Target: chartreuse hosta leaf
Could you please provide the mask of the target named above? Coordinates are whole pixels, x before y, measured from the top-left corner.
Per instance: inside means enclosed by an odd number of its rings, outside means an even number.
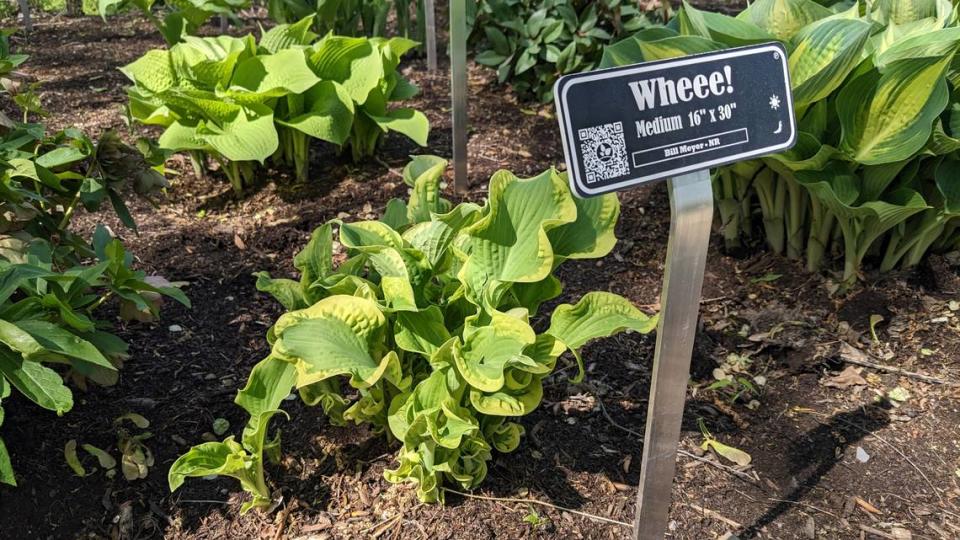
[[[349,145],[356,160],[372,155],[387,132],[396,132],[426,146],[430,125],[425,115],[414,109],[388,106],[395,101],[412,97],[418,90],[396,71],[401,57],[416,43],[403,39],[382,40],[328,35],[319,39],[311,30],[312,15],[296,23],[278,26],[264,33],[258,45],[252,36],[200,38],[187,36],[167,50],[153,50],[121,69],[134,85],[128,91],[130,116],[140,122],[168,128],[158,140],[163,149],[190,152],[198,172],[206,154],[213,154],[237,192],[256,180],[255,165],[270,159],[282,165],[294,166],[297,181],[309,180],[309,140],[318,139],[338,146],[341,150]]]
[[[576,205],[564,181],[556,172],[551,170],[531,179],[520,179],[506,171],[496,172],[490,182],[489,202],[484,217],[464,231],[470,237],[467,249],[469,254],[459,276],[476,302],[491,300],[488,293],[504,282],[535,282],[544,279],[552,271],[554,259],[548,231],[566,223],[575,222],[577,214]]]
[[[241,443],[236,442],[232,435],[222,442],[208,442],[195,447],[175,461],[168,472],[168,483],[172,492],[178,489],[187,477],[203,477],[213,475],[231,476],[240,481],[242,487],[253,495],[252,499],[243,505],[242,512],[254,507],[270,506],[272,500],[270,491],[265,482],[263,471],[263,453],[270,444],[279,445],[279,431],[273,442],[267,442],[267,430],[270,419],[280,411],[279,406],[289,394],[296,381],[296,371],[292,363],[271,356],[255,365],[245,388],[240,391],[235,401],[249,413],[250,419],[244,430]]]
[[[294,262],[301,275],[300,281],[259,275],[257,287],[275,295],[286,307],[307,305],[282,315],[267,335],[272,346],[271,357],[256,367],[237,402],[252,414],[241,445],[231,440],[197,446],[171,471],[171,487],[177,487],[185,476],[234,475],[254,496],[254,506],[269,506],[269,493],[262,478],[262,454],[277,447],[265,441],[266,423],[293,386],[307,405],[321,405],[333,424],[362,423],[387,432],[402,444],[395,467],[384,472],[387,481],[416,484],[421,501],[443,501],[444,483],[471,490],[483,480],[493,451],[508,452],[517,447],[524,430],[514,419],[534,411],[543,398],[543,384],[564,352],[571,349],[579,362],[579,350],[587,341],[628,329],[649,333],[657,322],[611,293],[588,293],[575,305],[561,305],[554,313],[549,331],[538,335],[530,321],[545,300],[559,295],[563,285],[553,272],[564,260],[602,257],[613,249],[619,204],[614,194],[586,200],[574,199],[563,176],[552,170],[530,179],[521,179],[503,170],[490,181],[490,194],[485,204],[462,203],[454,207],[439,194],[447,162],[434,156],[419,156],[404,169],[404,180],[410,188],[409,201],[389,203],[383,220],[345,223],[335,219],[317,230]],[[339,228],[339,243],[347,250],[346,259],[335,266],[332,262],[333,228]],[[272,396],[269,406],[250,406],[248,396]],[[268,363],[275,372],[272,378],[264,374]]]

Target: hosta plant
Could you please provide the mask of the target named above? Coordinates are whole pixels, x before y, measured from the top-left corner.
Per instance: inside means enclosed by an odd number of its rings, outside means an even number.
[[[90,240],[69,228],[77,207],[95,210],[109,200],[123,223],[134,226],[119,191],[126,186],[146,195],[165,184],[161,174],[149,167],[141,152],[124,144],[114,132],[106,132],[96,143],[77,130],[67,130],[47,137],[41,124],[17,124],[0,135],[0,307],[0,425],[3,421],[3,401],[15,390],[34,403],[60,415],[70,410],[74,401],[64,377],[83,388],[88,380],[105,386],[116,383],[121,362],[128,356],[126,343],[110,332],[110,323],[97,317],[111,299],[117,299],[123,310],[140,320],[157,314],[162,295],[190,305],[183,293],[164,279],[131,269],[132,256],[109,230],[99,225]],[[10,457],[0,438],[0,483],[16,484]]]
[[[403,171],[411,192],[409,201],[391,200],[381,220],[350,223],[334,220],[315,230],[309,243],[294,259],[300,279],[276,279],[260,272],[256,286],[276,297],[288,310],[267,333],[272,352],[256,366],[235,401],[251,415],[241,437],[197,445],[174,463],[169,472],[170,489],[177,489],[187,476],[232,475],[254,496],[243,508],[270,506],[271,492],[264,477],[264,459],[279,453],[279,432],[269,435],[268,423],[294,388],[307,405],[321,405],[333,424],[352,422],[371,425],[399,444],[395,467],[384,473],[389,482],[415,484],[421,501],[442,501],[444,483],[471,490],[484,479],[492,452],[510,452],[516,448],[525,429],[516,420],[534,410],[542,400],[542,380],[551,374],[565,350],[571,352],[584,376],[580,350],[587,341],[626,330],[650,332],[657,323],[619,295],[591,291],[574,304],[561,304],[542,325],[542,304],[562,294],[562,283],[553,273],[565,260],[603,257],[614,247],[619,204],[615,194],[585,200],[572,197],[564,176],[553,170],[523,180],[504,170],[491,178],[488,199],[483,205],[465,202],[455,206],[438,195],[446,162],[433,156],[416,157]],[[347,253],[336,258],[334,236]]]
[[[478,42],[476,58],[477,63],[496,68],[500,83],[509,81],[518,94],[545,102],[553,100],[553,85],[560,75],[594,69],[600,60],[604,47],[622,37],[651,24],[646,14],[640,11],[636,3],[625,0],[576,1],[552,0],[481,0],[477,5],[474,27],[474,39]]]
[[[929,249],[953,249],[960,241],[955,218],[960,207],[960,183],[957,178],[960,143],[960,100],[958,94],[957,52],[960,47],[960,27],[953,4],[944,0],[892,0],[867,4],[825,6],[810,0],[759,0],[735,17],[701,11],[686,4],[668,27],[647,30],[606,49],[604,66],[665,58],[773,40],[781,41],[787,50],[796,113],[800,132],[796,148],[781,154],[716,170],[714,184],[726,246],[734,249],[760,229],[772,251],[805,260],[810,271],[819,269],[834,250],[842,253],[844,261],[841,283],[846,287],[857,279],[864,259],[873,258],[881,270],[916,265]]]
[[[108,17],[127,9],[138,9],[161,34],[169,46],[182,41],[186,35],[194,35],[198,29],[216,15],[235,18],[235,13],[250,5],[250,0],[164,0],[158,14],[154,12],[156,0],[98,0],[98,12],[104,20]]]
[[[418,90],[397,72],[400,58],[416,43],[402,38],[353,38],[329,35],[320,39],[310,30],[312,16],[291,25],[280,25],[264,33],[258,44],[252,36],[204,38],[188,37],[168,50],[153,50],[121,69],[134,84],[128,89],[130,117],[142,123],[166,128],[158,142],[162,149],[190,152],[199,167],[207,155],[216,160],[238,193],[257,177],[257,167],[269,160],[294,167],[298,180],[308,179],[309,140],[318,139],[349,148],[355,160],[372,155],[386,132],[396,131],[425,146],[429,127],[426,117],[415,109],[391,107],[392,102],[414,96]]]

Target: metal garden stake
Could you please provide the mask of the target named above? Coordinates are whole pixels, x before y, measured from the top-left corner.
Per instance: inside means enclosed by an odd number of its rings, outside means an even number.
[[[664,538],[671,500],[671,491],[697,321],[713,211],[713,196],[709,168],[789,149],[796,141],[796,130],[785,51],[781,45],[773,43],[567,76],[557,81],[554,91],[571,188],[581,197],[599,195],[666,178],[672,211],[661,300],[661,309],[653,367],[633,534],[637,540],[658,540]]]
[[[451,68],[452,108],[454,187],[454,192],[464,192],[467,188],[467,76],[466,51],[467,34],[466,17],[466,0],[450,0],[450,46]]]

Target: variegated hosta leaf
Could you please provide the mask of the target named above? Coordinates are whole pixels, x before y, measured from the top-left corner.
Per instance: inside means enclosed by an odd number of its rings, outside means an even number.
[[[750,21],[757,26],[766,30],[780,41],[788,41],[801,29],[816,21],[833,15],[832,11],[811,0],[756,0],[737,16],[738,19]]]
[[[403,171],[403,178],[405,183],[412,188],[409,201],[407,205],[409,223],[418,223],[430,221],[432,214],[442,214],[450,211],[450,202],[440,197],[440,188],[447,161],[439,157],[426,155],[427,156],[415,156],[405,167]]]
[[[338,375],[349,375],[354,387],[369,387],[384,377],[398,384],[402,377],[399,372],[399,363],[395,352],[383,353],[383,339],[387,322],[385,316],[375,302],[363,298],[339,295],[325,298],[306,309],[287,313],[278,320],[274,328],[277,339],[274,345],[274,354],[295,364],[298,373],[297,386],[303,386]]]
[[[563,258],[575,259],[604,257],[612,250],[617,241],[614,230],[620,214],[620,204],[615,192],[591,198],[574,198],[577,214],[575,222],[561,225],[548,231],[547,234],[556,259]],[[566,182],[566,174],[560,177]],[[555,260],[555,264],[559,264],[560,260]]]
[[[460,374],[472,388],[486,392],[496,392],[505,385],[505,369],[514,366],[526,366],[536,369],[537,365],[535,361],[524,354],[524,350],[536,342],[536,334],[526,320],[509,314],[492,312],[489,323],[476,328],[468,335],[459,351],[454,352],[455,363]]]
[[[825,98],[841,85],[847,76],[860,63],[862,50],[870,33],[871,25],[865,21],[853,19],[830,19],[806,27],[797,34],[794,40],[794,50],[790,53],[788,62],[795,103],[798,109]]]
[[[667,59],[715,51],[725,48],[721,43],[695,35],[669,37],[654,41],[645,41],[639,42],[638,47],[641,57],[629,63],[635,63],[641,61],[651,61]]]
[[[680,32],[685,35],[695,35],[721,43],[729,47],[742,46],[774,40],[772,35],[749,21],[736,18],[717,13],[698,10],[684,0],[683,7],[678,16]]]
[[[554,254],[548,235],[549,230],[576,220],[576,205],[565,182],[554,170],[529,179],[520,179],[506,171],[500,171],[490,180],[489,201],[482,219],[465,230],[470,239],[467,247],[468,257],[459,275],[476,303],[483,302],[486,294],[503,282],[534,282],[545,278],[554,266]]]
[[[607,337],[628,329],[641,333],[648,333],[656,327],[658,320],[657,316],[647,316],[624,298],[615,294],[600,291],[587,293],[575,305],[565,304],[558,306],[551,317],[551,323],[547,333],[554,337],[571,350],[578,350],[590,340],[602,337]]]
[[[868,165],[888,163],[906,159],[923,147],[931,133],[933,121],[945,108],[948,98],[947,84],[943,76],[951,57],[940,59],[921,58],[901,60],[890,64],[882,74],[874,70],[858,77],[844,87],[837,98],[837,109],[843,132],[840,149],[855,161]]]
[[[937,0],[877,0],[873,7],[871,15],[874,19],[884,24],[892,23],[897,24],[902,24],[938,16],[938,4]]]

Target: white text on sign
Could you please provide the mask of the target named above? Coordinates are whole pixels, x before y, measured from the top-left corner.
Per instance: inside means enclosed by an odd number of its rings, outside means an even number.
[[[639,110],[642,111],[655,108],[658,102],[661,107],[678,104],[680,102],[689,102],[695,98],[704,99],[712,95],[717,96],[734,92],[732,81],[732,74],[730,66],[723,66],[722,71],[714,71],[708,75],[698,74],[692,78],[686,77],[681,77],[675,80],[659,77],[652,79],[646,79],[628,83]]]

